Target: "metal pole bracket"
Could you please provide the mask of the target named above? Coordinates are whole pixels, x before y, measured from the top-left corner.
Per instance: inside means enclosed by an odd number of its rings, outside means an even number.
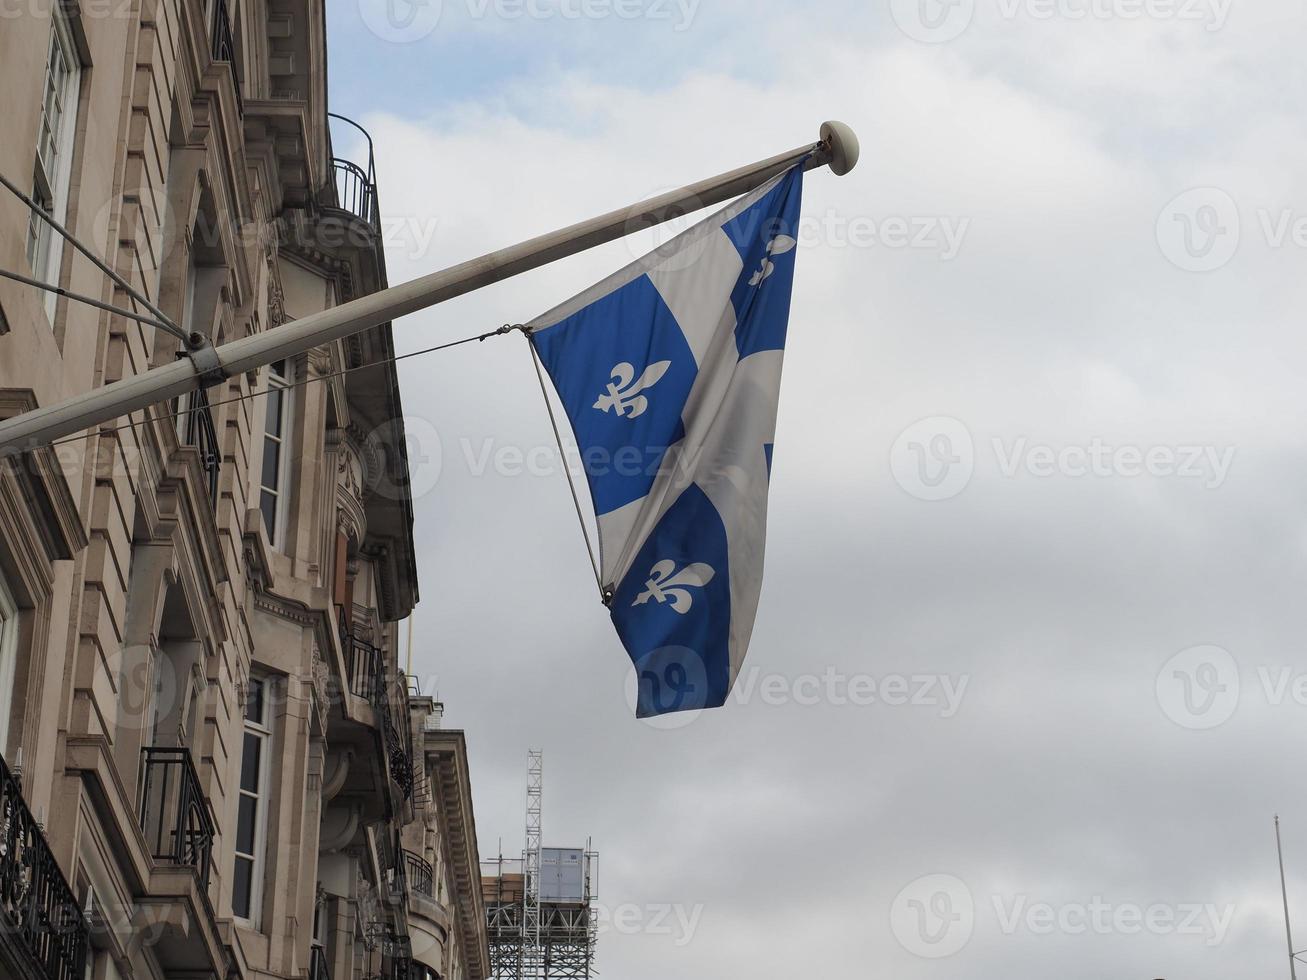
[[[197,379],[201,388],[211,388],[221,383],[230,377],[220,359],[216,349],[207,338],[199,334],[191,334],[185,354],[191,361],[197,372]]]

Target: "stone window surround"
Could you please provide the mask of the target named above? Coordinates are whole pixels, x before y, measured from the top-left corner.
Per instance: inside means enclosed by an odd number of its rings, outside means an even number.
[[[253,851],[251,855],[234,854],[233,860],[248,859],[252,862],[250,902],[250,916],[242,917],[236,912],[237,920],[258,932],[262,929],[265,878],[268,868],[267,856],[270,843],[268,839],[269,817],[272,801],[271,772],[276,761],[273,751],[274,735],[272,724],[272,707],[278,696],[276,682],[271,676],[251,675],[245,697],[250,698],[250,690],[256,683],[261,689],[262,716],[254,720],[248,713],[248,702],[242,734],[242,745],[244,737],[253,736],[260,742],[258,784],[253,794],[243,788],[244,777],[243,766],[235,796],[238,815],[241,797],[253,795],[256,801]],[[238,816],[231,826],[236,827],[239,821]]]
[[[73,27],[61,4],[52,7],[50,42],[43,74],[43,100],[47,90],[54,88],[54,96],[60,101],[61,115],[54,130],[50,135],[50,145],[55,157],[53,172],[48,172],[40,150],[44,135],[38,131],[38,143],[33,162],[33,196],[38,202],[47,201],[50,215],[61,224],[66,220],[71,195],[74,157],[80,108],[84,63]],[[62,268],[65,243],[48,224],[32,213],[29,220],[26,249],[30,261],[34,261],[33,276],[45,282],[57,285]],[[58,296],[53,292],[46,292],[43,307],[53,325]],[[56,56],[63,62],[65,74],[58,84],[53,83],[51,75]],[[45,125],[46,113],[44,103],[41,111],[42,131]]]

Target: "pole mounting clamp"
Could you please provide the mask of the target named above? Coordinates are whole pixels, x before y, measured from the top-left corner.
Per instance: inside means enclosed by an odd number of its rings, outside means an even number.
[[[196,370],[200,387],[205,389],[216,386],[230,377],[222,363],[216,350],[208,338],[198,333],[191,333],[185,354],[191,361]]]

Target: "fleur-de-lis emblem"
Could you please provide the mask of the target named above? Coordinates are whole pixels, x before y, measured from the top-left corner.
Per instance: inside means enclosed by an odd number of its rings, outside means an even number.
[[[688,588],[703,588],[715,577],[715,571],[711,566],[701,563],[691,563],[677,573],[675,561],[668,559],[657,562],[651,569],[643,591],[637,596],[632,605],[642,605],[651,600],[661,604],[670,602],[672,610],[682,615],[689,612],[693,604],[693,598]]]
[[[793,250],[798,245],[795,238],[785,235],[778,235],[768,243],[767,250],[760,269],[754,273],[749,282],[749,286],[757,286],[771,276],[775,269],[771,258]]]
[[[593,408],[605,412],[612,411],[633,420],[645,413],[649,405],[648,398],[640,393],[654,386],[664,375],[671,366],[670,359],[650,364],[639,378],[635,378],[635,367],[627,362],[618,363],[611,371],[611,379],[604,394],[600,395]]]

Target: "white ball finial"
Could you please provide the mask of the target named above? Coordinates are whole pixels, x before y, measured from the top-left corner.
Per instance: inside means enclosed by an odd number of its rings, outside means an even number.
[[[859,141],[851,127],[839,121],[827,121],[822,126],[820,132],[821,141],[829,147],[831,155],[829,166],[832,172],[838,176],[842,176],[850,172],[857,164],[860,152]]]

